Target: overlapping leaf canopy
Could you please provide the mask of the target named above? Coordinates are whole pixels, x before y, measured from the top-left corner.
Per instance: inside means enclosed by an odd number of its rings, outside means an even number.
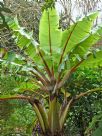
[[[39,43],[36,42],[33,37],[31,33],[26,32],[24,28],[20,27],[19,23],[18,23],[17,19],[14,20],[8,23],[10,28],[13,30],[13,36],[15,37],[15,41],[18,47],[32,60],[33,64],[40,68],[44,70],[46,69],[46,73],[50,76],[54,74],[50,74],[54,72],[55,76],[59,76],[62,71],[69,71],[74,67],[78,67],[82,65],[82,67],[91,67],[102,64],[102,52],[99,50],[95,51],[93,56],[92,46],[97,42],[97,41],[101,39],[102,35],[102,26],[97,27],[93,29],[94,21],[98,16],[98,12],[96,12],[89,14],[70,26],[65,30],[62,30],[59,25],[59,17],[57,11],[53,8],[45,10],[44,11],[41,18],[39,28]],[[18,60],[16,59],[12,59],[12,61]],[[96,55],[96,60],[95,58]],[[87,62],[88,59],[88,64]]]

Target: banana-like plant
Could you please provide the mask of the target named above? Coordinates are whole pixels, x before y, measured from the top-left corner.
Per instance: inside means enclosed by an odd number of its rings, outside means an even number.
[[[97,18],[98,14],[97,12],[92,13],[84,17],[75,23],[70,26],[65,30],[62,30],[59,26],[59,17],[56,10],[53,8],[48,8],[50,9],[44,10],[40,21],[39,30],[39,44],[35,41],[31,33],[27,33],[23,28],[19,26],[17,19],[9,22],[9,26],[13,31],[13,37],[15,37],[15,41],[17,45],[21,50],[25,56],[20,58],[18,54],[14,55],[10,52],[6,52],[5,55],[1,53],[1,57],[0,62],[8,62],[12,65],[17,67],[21,67],[20,70],[24,71],[32,77],[30,82],[30,86],[22,91],[32,91],[35,94],[31,95],[27,96],[18,94],[19,95],[5,96],[0,96],[0,101],[8,100],[13,99],[24,99],[28,101],[32,106],[36,113],[40,128],[41,128],[41,133],[40,131],[41,136],[63,136],[64,126],[70,107],[73,106],[74,102],[84,96],[96,91],[102,91],[102,88],[93,88],[87,91],[76,95],[77,96],[72,96],[65,88],[66,80],[68,84],[72,74],[79,68],[90,67],[94,67],[98,65],[102,66],[102,51],[98,49],[96,50],[92,47],[96,42],[102,38],[102,26],[94,27],[93,28],[94,20]],[[34,95],[37,93],[40,95],[40,99]],[[62,97],[62,101],[60,101],[60,97]],[[22,54],[19,55],[22,56]]]

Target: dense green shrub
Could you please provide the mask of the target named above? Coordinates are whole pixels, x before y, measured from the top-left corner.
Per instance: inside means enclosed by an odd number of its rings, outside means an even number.
[[[24,101],[12,100],[13,101],[8,101],[0,102],[0,136],[16,136],[16,134],[20,134],[22,136],[29,136],[32,131],[35,114],[31,107],[31,105]],[[15,93],[14,89],[18,86],[19,82],[23,81],[23,77],[21,80],[21,78],[16,76],[16,79],[14,75],[12,76],[6,75],[6,76],[4,75],[0,77],[0,93],[3,94],[15,94]]]
[[[77,134],[84,135],[84,133],[88,126],[91,121],[92,121],[93,117],[101,113],[102,111],[102,94],[101,92],[99,93],[94,93],[88,96],[82,98],[77,102],[75,103],[73,108],[72,108],[67,120],[66,125],[66,133],[70,131],[70,136],[75,136]],[[70,91],[74,94],[82,92],[86,92],[85,91],[93,88],[97,88],[102,87],[102,68],[98,68],[94,69],[88,69],[80,70],[73,75],[72,79],[70,79],[70,83],[67,83],[70,85],[66,85],[69,92]],[[93,132],[92,130],[91,133]],[[70,129],[69,127],[70,125]],[[99,134],[98,136],[100,136]],[[95,128],[94,129],[95,131]]]

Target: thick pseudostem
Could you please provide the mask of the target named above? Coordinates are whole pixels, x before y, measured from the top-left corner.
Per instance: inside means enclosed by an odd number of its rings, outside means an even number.
[[[40,101],[34,98],[29,97],[31,96],[15,95],[17,96],[12,96],[0,98],[0,101],[3,101],[17,99],[25,100],[28,101],[34,108],[34,104],[36,107],[36,111],[39,111],[41,115],[43,120],[45,121],[46,125],[44,131],[41,130],[43,130],[40,125],[42,124],[37,123],[34,129],[33,128],[32,136],[68,136],[68,134],[64,134],[64,130],[63,132],[64,128],[62,126],[61,129],[58,129],[55,125],[56,129],[55,127],[54,131],[50,131],[49,124],[49,122],[46,117],[46,111],[45,113],[43,105],[40,102]],[[70,98],[69,102],[68,102],[66,106],[65,104],[65,111],[63,113],[64,117],[64,119],[62,115],[61,117],[63,118],[59,118],[63,120],[61,120],[62,125],[64,124],[66,117],[71,106],[73,106],[74,103],[82,97],[89,95],[92,93],[101,91],[102,93],[102,88],[96,88],[89,90],[85,92],[79,94],[74,97]],[[57,99],[50,99],[51,102],[53,102],[51,106],[53,106],[55,109],[55,104],[57,104],[55,100]],[[55,123],[55,120],[54,121]]]
[[[43,133],[41,128],[39,124],[38,122],[33,130],[33,132],[32,136],[37,136],[35,135],[42,136],[66,136],[67,135],[68,136],[68,134],[65,134],[62,127],[61,131],[60,129],[59,131],[58,129],[52,133],[48,130],[48,132],[46,129],[45,133]],[[85,92],[81,93],[80,94],[75,96],[74,98],[72,97],[69,102],[71,103],[68,103],[69,107],[68,105],[67,114],[68,112],[70,107],[73,106],[73,105],[76,101],[82,97],[83,97],[90,94],[94,92],[101,91],[102,89],[102,88],[96,88],[89,90]],[[29,102],[33,105],[34,103],[38,103],[38,101],[37,100],[33,100]]]

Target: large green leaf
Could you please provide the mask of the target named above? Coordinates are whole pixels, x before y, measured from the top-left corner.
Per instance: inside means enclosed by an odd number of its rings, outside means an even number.
[[[43,15],[42,13],[42,17],[40,21],[39,32],[39,40],[41,49],[47,52],[46,56],[45,57],[45,58],[47,61],[50,67],[53,64],[51,63],[56,63],[58,61],[57,59],[60,54],[60,48],[59,48],[61,44],[62,31],[63,30],[59,29],[59,17],[56,10],[53,7],[52,9],[44,10]],[[56,65],[58,64],[54,64]]]
[[[79,55],[79,57],[83,58],[84,56],[90,48],[91,47],[97,43],[99,39],[100,40],[102,37],[102,26],[100,26],[98,27],[93,29],[91,33],[82,41],[78,44],[76,46],[72,52],[72,55],[77,55],[75,54]]]
[[[17,40],[15,40],[17,45],[19,46],[21,50],[24,50],[26,55],[27,55],[31,58],[33,59],[31,60],[35,60],[35,58],[39,60],[39,58],[37,54],[38,44],[34,39],[35,38],[33,38],[31,33],[27,33],[24,28],[20,27],[19,23],[18,22],[17,18],[13,19],[15,20],[9,22],[9,27],[13,30],[14,36],[16,39]]]
[[[71,51],[75,45],[81,42],[81,40],[82,40],[89,35],[91,29],[93,25],[93,21],[95,20],[98,15],[98,13],[96,12],[94,13],[93,13],[89,15],[78,21],[74,24],[69,27],[68,30],[63,31],[62,38],[62,42],[61,46],[64,47],[66,46],[65,54]]]
[[[94,55],[92,54],[88,57],[87,58],[87,59],[83,61],[83,63],[79,66],[82,67],[92,67],[92,68],[97,66],[99,66],[97,65],[102,66],[102,49],[101,51],[97,51]]]
[[[62,64],[60,65],[59,70],[60,71],[66,69],[68,70],[69,69],[73,66],[77,64],[77,63],[83,59],[89,50],[91,51],[90,48],[100,40],[102,36],[102,26],[97,26],[99,27],[94,28],[89,32],[91,33],[87,33],[87,37],[86,35],[85,38],[82,39],[79,43],[75,45],[73,44],[74,46],[71,51],[67,52],[69,53],[64,57],[64,60]],[[69,40],[70,42],[70,39]]]
[[[26,59],[20,55],[19,55],[12,51],[6,51],[4,55],[5,56],[2,56],[0,60],[1,64],[6,64],[6,66],[10,64],[11,66],[12,68],[12,66],[17,67],[15,66],[19,67],[23,67],[26,63],[27,65],[26,60]]]
[[[67,69],[69,69],[73,66],[75,65],[83,59],[84,59],[86,55],[88,52],[89,51],[93,52],[92,51],[93,48],[90,47],[94,46],[98,41],[99,40],[100,40],[102,36],[102,27],[100,26],[98,27],[93,29],[91,33],[84,39],[78,44],[75,46],[75,47],[69,54],[66,61],[67,63],[66,62],[67,66]]]
[[[40,47],[44,50],[48,50],[46,51],[50,52],[50,46],[52,50],[52,53],[55,52],[59,51],[58,50],[58,47],[60,47],[61,41],[62,32],[59,28],[59,17],[56,10],[53,8],[52,9],[44,10],[43,15],[42,13],[42,17],[40,21],[39,31],[39,35]]]

